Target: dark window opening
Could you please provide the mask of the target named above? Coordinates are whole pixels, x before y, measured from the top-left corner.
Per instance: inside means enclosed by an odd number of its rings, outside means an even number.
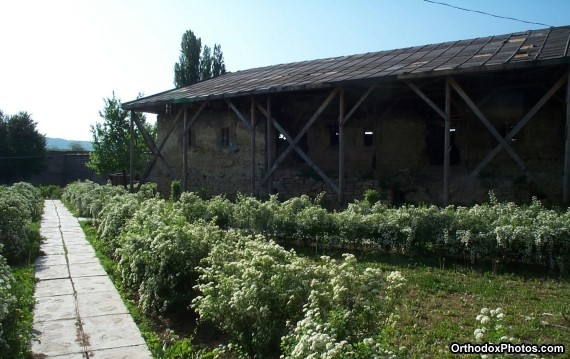
[[[330,146],[338,146],[339,144],[339,131],[338,126],[333,126],[329,128],[330,138]]]
[[[434,126],[429,129],[426,141],[426,150],[430,165],[444,165],[444,150],[445,132],[442,127]],[[460,153],[455,141],[457,132],[455,128],[450,128],[450,165],[456,165],[460,164]]]
[[[370,147],[374,145],[374,135],[373,131],[368,129],[364,131],[364,140],[363,142],[365,147]]]
[[[231,142],[230,141],[230,129],[229,127],[225,127],[221,129],[220,144],[223,147],[229,147]]]

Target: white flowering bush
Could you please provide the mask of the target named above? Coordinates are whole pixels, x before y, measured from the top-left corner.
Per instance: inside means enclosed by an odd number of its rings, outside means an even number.
[[[12,274],[11,269],[8,265],[5,258],[0,253],[0,352],[5,353],[9,353],[11,350],[8,337],[11,333],[6,332],[6,329],[14,326],[14,323],[17,318],[14,314],[15,307],[17,300],[16,296],[13,294],[12,287],[14,283],[14,278]],[[0,252],[2,251],[2,247],[0,244]]]
[[[503,309],[499,307],[495,309],[482,308],[476,319],[478,323],[478,328],[475,329],[474,334],[475,340],[478,342],[491,343],[512,342],[516,339],[506,335],[506,329],[502,322],[505,315]]]
[[[313,278],[311,282],[311,292],[303,309],[303,318],[294,325],[290,333],[282,338],[283,358],[392,358],[395,354],[383,346],[389,339],[383,335],[384,329],[397,324],[397,309],[400,304],[405,280],[399,272],[393,272],[386,276],[377,268],[360,268],[354,256],[346,253],[341,263],[324,256],[313,269]]]
[[[120,236],[126,225],[129,219],[133,217],[134,213],[139,209],[143,197],[133,194],[126,194],[113,197],[108,203],[104,205],[102,209],[99,213],[97,222],[98,224],[97,229],[98,239],[105,242],[109,243],[112,251],[116,250],[120,245]]]
[[[209,224],[197,222],[193,224],[188,223],[179,209],[173,207],[171,203],[158,199],[150,199],[141,203],[139,209],[127,223],[120,239],[121,245],[117,250],[116,255],[119,261],[118,266],[123,283],[126,287],[136,290],[139,294],[139,305],[143,311],[153,313],[163,312],[172,309],[185,310],[190,304],[194,294],[192,288],[196,284],[197,274],[196,269],[201,259],[205,257],[209,251],[210,246],[219,241],[221,234],[217,227]]]
[[[280,338],[285,334],[286,322],[300,319],[302,307],[308,295],[310,276],[307,261],[299,257],[292,251],[287,251],[280,246],[259,237],[247,237],[235,231],[228,231],[223,240],[215,244],[201,266],[199,282],[196,288],[201,294],[194,299],[193,306],[202,321],[206,320],[211,322],[229,335],[233,344],[250,357],[258,356],[264,357],[274,353],[279,344]]]
[[[40,220],[43,207],[43,200],[42,195],[40,190],[29,183],[25,182],[19,182],[14,184],[10,187],[11,191],[18,193],[26,199],[27,204],[32,221],[36,221]]]
[[[87,180],[85,181],[79,181],[68,184],[65,188],[62,196],[62,200],[77,209],[80,216],[97,219],[99,213],[110,200],[117,195],[122,195],[128,193],[122,186],[113,186],[109,184],[105,185],[100,185],[91,181]]]
[[[10,263],[17,261],[25,257],[30,246],[29,228],[31,224],[31,220],[30,205],[26,197],[15,191],[10,187],[0,186],[0,244],[4,247],[3,254]]]

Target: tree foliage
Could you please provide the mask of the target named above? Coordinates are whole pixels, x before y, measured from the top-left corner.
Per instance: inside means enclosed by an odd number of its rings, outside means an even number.
[[[226,71],[220,44],[215,44],[213,50],[206,44],[202,50],[202,43],[200,38],[197,38],[191,30],[187,30],[182,36],[181,47],[181,53],[178,61],[174,67],[174,83],[177,88],[183,87],[196,82],[204,80],[224,74]]]
[[[17,180],[24,180],[35,174],[39,173],[45,169],[46,163],[45,155],[46,153],[46,141],[45,136],[39,133],[36,128],[37,124],[28,112],[20,112],[14,115],[6,115],[0,110],[0,166],[1,170],[0,179],[5,182],[13,182]]]
[[[91,130],[93,137],[93,150],[90,154],[90,159],[86,166],[92,169],[98,174],[101,175],[118,172],[127,173],[130,166],[130,112],[121,108],[121,101],[113,93],[112,97],[104,99],[105,105],[104,109],[98,113],[103,118],[103,122],[91,126]],[[140,173],[143,169],[148,159],[148,149],[141,132],[135,125],[135,160],[134,167],[136,173]],[[136,113],[137,117],[154,139],[156,133],[154,126],[146,124],[146,117],[142,114]]]

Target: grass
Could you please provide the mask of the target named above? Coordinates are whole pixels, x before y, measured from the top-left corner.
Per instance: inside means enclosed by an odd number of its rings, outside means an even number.
[[[570,321],[564,315],[570,307],[570,283],[568,277],[530,276],[518,273],[494,273],[471,267],[456,266],[447,270],[416,263],[405,263],[387,264],[379,259],[374,261],[363,261],[362,266],[378,266],[388,271],[399,270],[407,280],[407,291],[402,299],[403,303],[400,313],[400,324],[394,328],[392,335],[392,343],[395,347],[406,346],[414,358],[454,358],[458,356],[450,353],[448,347],[453,342],[466,343],[475,341],[474,330],[482,326],[475,319],[483,307],[492,309],[500,307],[506,312],[503,324],[508,334],[524,343],[537,344],[564,344],[566,348],[570,348]]]

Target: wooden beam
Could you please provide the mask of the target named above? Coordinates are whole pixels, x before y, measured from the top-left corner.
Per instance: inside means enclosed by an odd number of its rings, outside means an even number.
[[[184,115],[183,130],[182,134],[183,138],[182,145],[183,149],[182,150],[182,166],[183,176],[182,191],[185,192],[188,190],[187,185],[188,177],[187,179],[188,173],[188,137],[189,133],[188,130],[188,111],[187,107],[184,107]]]
[[[528,168],[525,163],[509,144],[505,140],[470,98],[453,78],[449,76],[448,80],[450,84],[484,125],[506,151],[521,168],[527,177],[540,187],[540,183],[536,179]],[[550,199],[554,198],[542,188],[541,189]]]
[[[282,161],[290,154],[293,149],[297,148],[298,144],[300,140],[305,134],[308,129],[311,126],[339,92],[339,88],[335,88],[328,96],[317,110],[305,125],[300,132],[290,144],[287,148],[277,159],[266,175],[261,182],[262,184],[266,182],[268,178],[272,175]]]
[[[333,182],[308,156],[299,146],[295,146],[295,150],[312,169],[332,188],[334,192],[338,194],[338,188]],[[275,118],[271,117],[267,111],[259,104],[257,104],[257,108],[267,117],[271,118],[272,124],[285,138],[292,145],[294,141],[292,138],[283,127],[279,124]],[[262,180],[261,185],[264,183]]]
[[[451,114],[451,92],[450,85],[448,80],[446,80],[445,85],[445,107],[444,146],[444,168],[443,191],[443,203],[446,207],[449,203],[450,177],[450,146]]]
[[[509,131],[505,138],[505,141],[508,142],[513,139],[516,134],[521,130],[558,90],[566,81],[566,75],[562,76],[547,92],[533,107],[517,124],[514,128]],[[469,177],[474,178],[481,172],[502,149],[502,145],[500,143],[491,151],[488,154],[480,163],[469,175]]]
[[[251,125],[241,113],[233,104],[229,99],[226,99],[226,102],[228,105],[233,111],[238,118],[244,125],[249,131],[252,131],[252,127]]]
[[[186,130],[188,132],[190,132],[191,128],[198,119],[201,114],[205,108],[207,106],[208,102],[203,102],[198,110],[189,121],[188,124],[188,126]]]
[[[255,134],[256,118],[256,102],[254,97],[251,97],[251,124],[250,139],[251,161],[251,180],[250,178],[251,184],[251,193],[253,194],[255,190],[256,174],[256,138]]]
[[[163,162],[171,178],[175,179],[176,177],[172,171],[172,170],[167,162],[161,154],[156,145],[154,141],[150,136],[143,125],[137,117],[135,112],[133,118],[138,128],[141,132],[145,141],[151,152]],[[146,174],[147,177],[150,172],[151,167]],[[142,183],[142,179],[138,187],[139,188]]]
[[[345,94],[344,89],[340,89],[339,112],[339,120],[338,127],[339,135],[339,168],[338,191],[338,196],[337,200],[341,205],[343,203],[344,189],[344,177],[345,173],[344,164],[345,159],[344,144],[344,130],[345,118],[344,114],[345,110]]]
[[[441,117],[442,117],[445,121],[447,117],[447,113],[443,111],[430,99],[414,84],[410,81],[405,79],[405,83],[421,98]],[[447,82],[446,81],[446,90],[448,86]],[[447,93],[446,91],[446,95],[447,97]]]
[[[570,69],[567,74],[566,85],[566,132],[565,130],[566,137],[566,141],[564,147],[564,183],[562,191],[562,201],[566,206],[570,201]]]
[[[129,189],[130,193],[134,193],[134,173],[135,151],[134,140],[135,135],[134,128],[134,124],[133,119],[134,115],[134,111],[131,111],[130,126],[130,155],[129,162],[130,160],[129,167],[130,184]]]
[[[352,116],[355,112],[366,99],[376,88],[376,86],[370,86],[365,93],[361,96],[357,102],[346,115],[343,120],[343,125],[350,120]],[[340,124],[340,120],[339,118],[339,122]]]
[[[266,117],[266,142],[267,164],[266,169],[269,173],[269,169],[272,167],[275,157],[274,150],[275,152],[274,143],[274,130],[272,121],[271,116],[271,98],[269,94],[267,97],[267,111],[265,115]],[[272,175],[268,180],[268,194],[271,195],[273,191]]]

